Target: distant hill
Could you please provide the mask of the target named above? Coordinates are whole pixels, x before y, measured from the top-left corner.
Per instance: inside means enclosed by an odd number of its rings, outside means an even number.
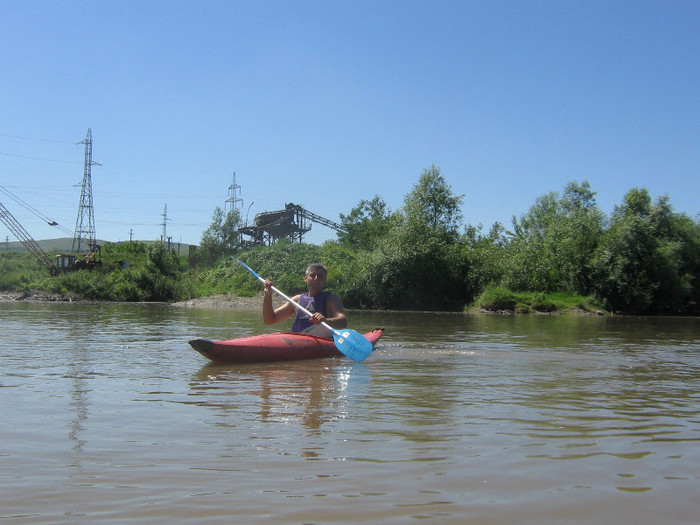
[[[49,252],[69,252],[72,250],[73,238],[62,238],[42,240],[37,241],[42,250]],[[0,251],[26,251],[25,247],[18,241],[13,242],[4,242],[0,243]],[[100,243],[104,241],[96,241]]]
[[[48,253],[56,252],[57,253],[68,253],[72,252],[73,237],[69,238],[63,238],[40,240],[37,241],[41,249]],[[8,242],[0,242],[0,251],[27,251],[25,247],[18,241]],[[98,244],[102,245],[110,241],[96,240]],[[157,242],[161,242],[159,241],[133,241],[146,243]],[[183,249],[186,249],[189,245],[182,244]],[[114,244],[121,244],[128,241],[122,241]],[[173,246],[179,246],[175,242]]]

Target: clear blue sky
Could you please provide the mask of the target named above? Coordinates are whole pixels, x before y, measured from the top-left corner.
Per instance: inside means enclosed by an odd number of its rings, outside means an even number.
[[[336,221],[363,200],[379,195],[395,211],[425,169],[437,165],[456,194],[464,194],[463,221],[486,228],[525,213],[540,194],[563,190],[568,181],[589,181],[604,212],[610,214],[631,187],[646,187],[654,198],[667,193],[675,210],[697,218],[700,208],[700,1],[357,1],[122,1],[0,0],[0,185],[70,231],[57,231],[0,193],[0,200],[37,240],[71,235],[75,227],[83,168],[83,140],[89,127],[93,136],[93,191],[97,237],[112,241],[160,238],[163,208],[167,203],[167,233],[175,242],[198,243],[217,206],[224,207],[234,170],[242,190],[243,215],[281,209],[289,201],[320,215]],[[305,240],[317,243],[336,236],[333,231],[316,224]],[[0,225],[1,242],[13,234]]]

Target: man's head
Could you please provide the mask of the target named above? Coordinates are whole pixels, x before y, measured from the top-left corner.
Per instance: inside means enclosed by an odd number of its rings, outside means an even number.
[[[324,287],[325,287],[327,275],[327,268],[322,264],[318,263],[314,263],[309,265],[306,271],[304,279],[307,285],[310,295],[315,295],[322,292]]]
[[[317,274],[318,276],[327,277],[327,268],[323,264],[319,263],[313,263],[308,266],[305,275],[308,276],[313,273]]]

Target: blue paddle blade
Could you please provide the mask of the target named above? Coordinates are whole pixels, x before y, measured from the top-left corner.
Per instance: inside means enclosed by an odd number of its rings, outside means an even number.
[[[347,329],[337,330],[333,328],[332,333],[335,345],[346,356],[356,361],[362,361],[369,356],[373,349],[372,343],[361,334],[353,330]]]

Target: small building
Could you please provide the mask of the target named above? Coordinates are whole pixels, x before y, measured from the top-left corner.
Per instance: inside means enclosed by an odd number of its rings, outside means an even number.
[[[56,266],[59,272],[71,271],[75,269],[75,264],[76,256],[69,254],[59,254],[55,257],[57,257]]]

